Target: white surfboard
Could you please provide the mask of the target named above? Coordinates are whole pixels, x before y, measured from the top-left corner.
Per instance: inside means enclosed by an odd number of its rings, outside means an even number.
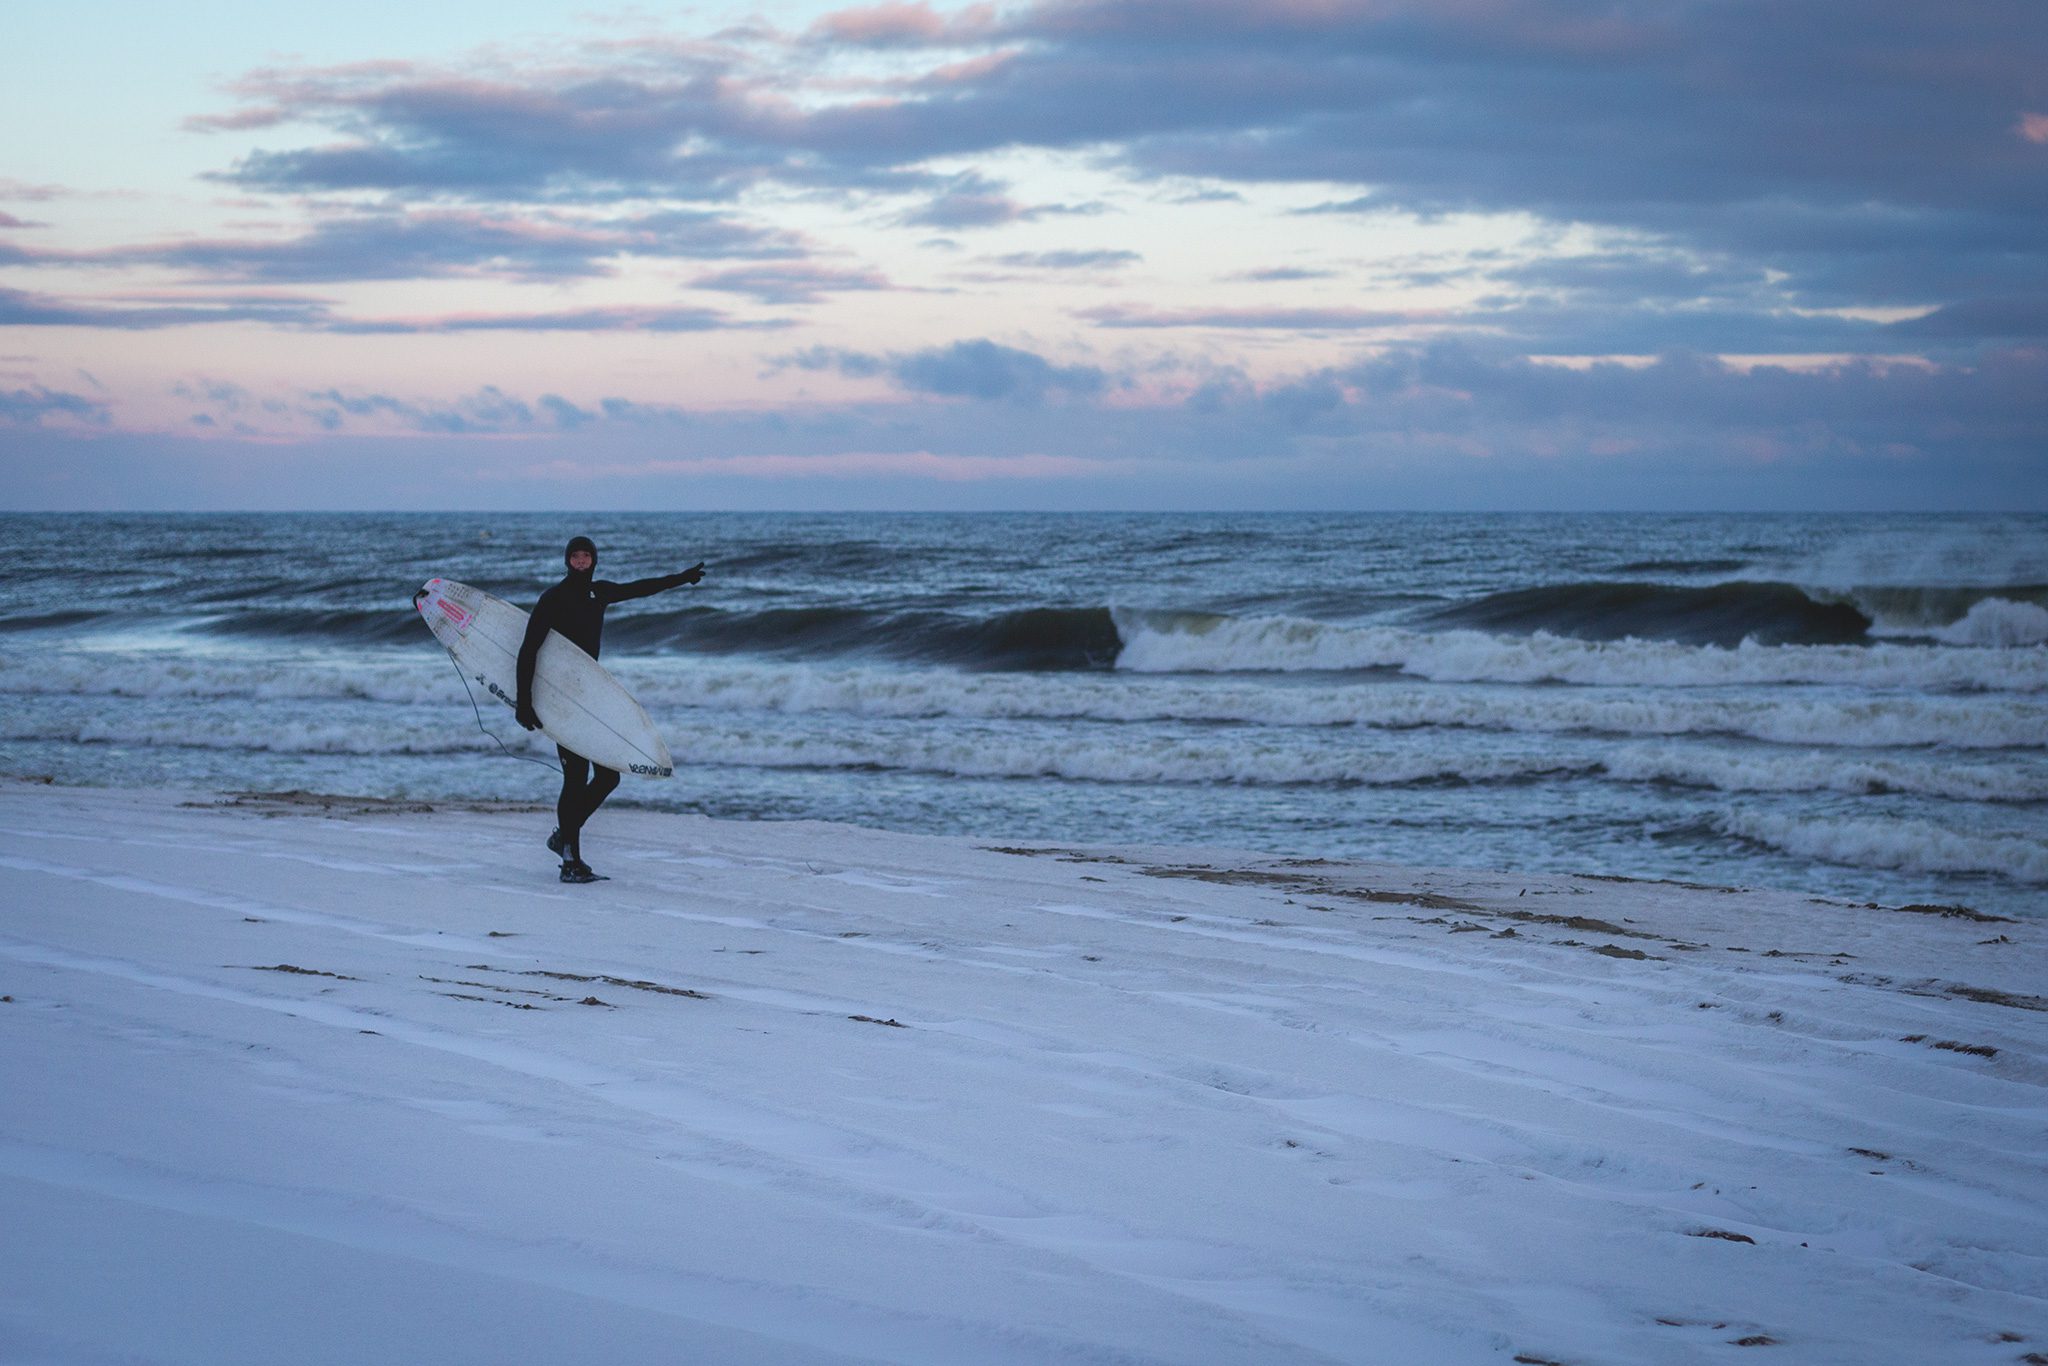
[[[671,754],[643,708],[594,658],[557,632],[550,631],[538,654],[533,682],[533,703],[544,733],[567,749],[605,767],[651,777],[671,777],[674,770]],[[424,620],[464,673],[509,707],[516,707],[518,655],[528,626],[529,614],[468,584],[438,578],[428,581],[414,598]]]

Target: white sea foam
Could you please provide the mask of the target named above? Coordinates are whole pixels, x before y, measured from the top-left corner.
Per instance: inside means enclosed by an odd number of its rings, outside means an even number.
[[[496,749],[495,741],[478,729],[469,713],[445,710],[434,716],[411,717],[395,724],[390,717],[281,717],[274,712],[180,716],[174,726],[157,717],[136,718],[121,712],[80,718],[73,714],[10,716],[0,727],[0,739],[143,748],[176,748],[282,754],[385,755],[427,755]],[[517,731],[506,714],[499,734]]]
[[[657,707],[656,721],[674,737],[686,764],[773,769],[866,769],[978,778],[1038,778],[1097,783],[1269,786],[1397,786],[1421,783],[1577,782],[1656,783],[1730,792],[1900,793],[1963,802],[2048,802],[2048,761],[2035,754],[2001,763],[1960,763],[1938,751],[1879,754],[1699,741],[1667,744],[1612,744],[1595,737],[1531,737],[1509,744],[1476,735],[1455,739],[1359,729],[1333,732],[1247,727],[1197,731],[1121,725],[1062,727],[1054,741],[1040,725],[1001,719],[936,727],[890,723],[848,728],[827,712],[780,722],[700,711],[681,716]],[[13,712],[0,727],[0,739],[92,745],[318,755],[435,755],[490,751],[497,743],[459,703],[423,709],[324,709],[307,715],[275,707],[173,714],[81,711],[73,706]],[[545,757],[549,746],[518,731],[500,708],[483,715],[500,741]]]
[[[2024,833],[1970,833],[1925,820],[1879,818],[1819,819],[1797,813],[1733,812],[1715,822],[1724,833],[1794,855],[1852,867],[1872,866],[1925,873],[1989,874],[2031,884],[2048,884],[2048,842]]]
[[[1942,695],[1809,689],[1786,692],[1638,688],[1521,687],[1503,684],[1440,684],[1391,679],[1328,683],[1297,679],[1282,684],[1212,675],[1180,677],[1126,673],[966,674],[944,669],[845,667],[668,658],[619,660],[615,666],[637,696],[656,711],[1000,720],[1213,723],[1275,727],[1450,728],[1518,733],[1658,736],[1727,735],[1805,747],[2019,749],[2048,746],[2048,699],[2025,693]],[[341,669],[329,662],[212,660],[167,663],[159,656],[0,657],[0,695],[210,701],[374,703],[406,708],[464,703],[463,684],[436,651],[423,651],[418,660],[381,660]]]
[[[2048,641],[2048,609],[2034,603],[2016,602],[2000,598],[1991,598],[1976,603],[1962,619],[1935,632],[1935,637],[1948,645],[2005,647],[2036,646]]]
[[[1210,677],[957,675],[952,673],[726,666],[681,674],[649,673],[635,689],[649,705],[696,710],[770,710],[794,714],[835,713],[859,716],[1212,723],[1289,727],[1437,728],[1491,730],[1528,734],[1729,735],[1802,746],[1873,747],[2027,748],[2048,745],[2048,703],[2026,695],[1939,697],[1860,693],[1778,696],[1732,696],[1695,690],[1677,691],[1442,685],[1392,681],[1280,686]]]
[[[22,651],[0,656],[0,693],[72,695],[146,699],[356,700],[400,704],[439,703],[461,693],[460,676],[436,649],[412,659],[347,660],[292,657],[253,659],[228,655],[177,659],[153,652],[59,655]]]
[[[2035,692],[2048,690],[2048,647],[1759,645],[1748,640],[1732,648],[1632,639],[1596,642],[1539,634],[1514,638],[1473,631],[1428,633],[1386,626],[1336,624],[1291,617],[1236,617],[1154,613],[1118,609],[1114,617],[1124,644],[1118,668],[1149,673],[1349,671],[1387,669],[1435,680],[1677,687],[1777,684],[1814,684],[1882,688]]]
[[[1956,764],[1938,755],[1866,756],[1786,749],[1726,751],[1695,746],[1628,746],[1606,754],[1601,763],[1609,777],[1632,781],[1669,783],[1732,792],[1837,792],[1854,794],[1905,793],[1968,802],[2028,803],[2048,801],[2048,767],[2041,764]]]
[[[1214,740],[1149,736],[1068,737],[1049,747],[1041,734],[985,733],[943,737],[920,732],[854,737],[815,733],[697,732],[690,738],[692,760],[755,767],[845,767],[916,771],[966,777],[1052,778],[1072,781],[1153,784],[1396,786],[1435,782],[1458,783],[1607,780],[1668,783],[1733,793],[1894,792],[1968,802],[2048,802],[2048,768],[2036,765],[2024,771],[1988,765],[1957,766],[1930,759],[1849,758],[1797,751],[1726,753],[1680,749],[1596,751],[1585,748],[1445,753],[1331,745],[1274,744],[1249,734]]]
[[[1976,518],[1946,526],[1931,523],[1902,536],[1897,529],[1853,535],[1833,543],[1817,555],[1781,569],[1785,576],[1798,583],[1845,592],[1860,587],[1888,585],[1998,585],[2048,582],[2048,544],[2042,539],[2038,518]]]
[[[735,730],[692,735],[690,749],[692,761],[769,768],[794,767],[876,768],[981,778],[1047,778],[1082,782],[1159,784],[1395,786],[1427,782],[1499,782],[1591,771],[1589,765],[1572,766],[1558,756],[1525,753],[1445,756],[1324,746],[1276,745],[1248,736],[1219,740],[1159,737],[1066,738],[1050,746],[1041,732],[915,731],[849,737],[831,733]]]

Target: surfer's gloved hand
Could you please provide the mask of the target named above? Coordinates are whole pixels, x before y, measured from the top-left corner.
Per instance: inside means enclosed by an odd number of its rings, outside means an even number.
[[[687,585],[694,585],[702,581],[703,575],[703,566],[701,563],[684,571],[677,576],[681,583]]]
[[[522,699],[516,706],[515,713],[518,723],[525,729],[530,731],[540,729],[542,724],[530,702]]]

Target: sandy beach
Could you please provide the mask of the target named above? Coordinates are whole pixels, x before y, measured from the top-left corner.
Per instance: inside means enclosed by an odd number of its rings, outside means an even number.
[[[0,1359],[39,1362],[1708,1362],[2011,1362],[2048,1360],[2048,966],[2042,922],[1695,885],[1294,860],[1217,849],[1048,846],[607,811],[584,848],[610,882],[557,885],[538,809],[279,796],[97,790],[0,784]]]

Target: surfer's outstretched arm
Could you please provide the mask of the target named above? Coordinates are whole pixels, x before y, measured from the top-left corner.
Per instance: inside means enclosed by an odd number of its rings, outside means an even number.
[[[675,574],[637,580],[621,584],[603,581],[593,585],[608,603],[646,597],[681,586],[695,584],[703,578],[703,564],[699,564]]]

